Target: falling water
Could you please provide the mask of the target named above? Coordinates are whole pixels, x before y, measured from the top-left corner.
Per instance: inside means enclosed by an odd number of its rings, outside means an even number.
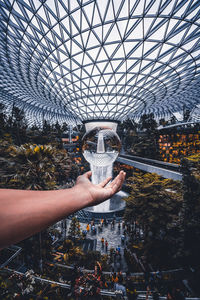
[[[103,181],[108,177],[112,177],[113,163],[119,154],[115,152],[97,153],[92,153],[86,150],[83,154],[86,160],[90,161],[90,168],[92,172],[92,183],[97,184],[98,184]],[[108,199],[108,200],[98,205],[93,207],[93,211],[98,212],[104,212],[109,210],[110,208],[110,199]]]
[[[103,166],[99,166],[91,165],[92,177],[92,182],[95,184],[97,184],[101,182],[107,178],[111,176],[112,178],[112,172],[113,164],[109,164],[111,165]],[[109,199],[98,205],[93,207],[93,211],[98,212],[102,212],[109,211],[110,207],[110,199]]]
[[[115,131],[117,131],[109,128],[105,127],[95,127],[91,130],[86,133],[83,138],[83,145],[82,147],[83,151],[83,155],[90,164],[90,168],[92,172],[92,184],[98,184],[103,181],[109,177],[113,178],[112,177],[113,164],[117,157],[119,153],[120,147],[120,141],[118,136]],[[98,205],[91,208],[94,212],[109,212],[111,205],[111,201],[109,198],[108,200]]]

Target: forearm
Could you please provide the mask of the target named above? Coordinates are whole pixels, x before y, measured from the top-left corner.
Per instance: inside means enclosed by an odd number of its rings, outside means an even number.
[[[50,225],[79,210],[89,205],[89,200],[85,193],[81,193],[75,188],[70,189],[50,191],[33,191],[13,190],[9,190],[9,197],[7,196],[8,190],[0,190],[0,218],[1,222],[0,231],[0,248],[7,246],[11,243],[15,243],[28,237],[42,230]]]
[[[91,176],[91,170],[77,178],[76,185],[70,189],[50,191],[34,191],[14,190],[4,189],[0,190],[0,248],[20,241],[42,230],[52,224],[85,207],[96,205],[109,198],[121,189],[126,174],[122,170],[108,186],[107,185],[111,178],[108,178],[99,184],[97,185],[92,184],[89,179]]]

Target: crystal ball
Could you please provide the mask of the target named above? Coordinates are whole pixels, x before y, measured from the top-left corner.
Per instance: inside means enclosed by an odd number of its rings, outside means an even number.
[[[112,129],[107,127],[95,127],[95,128],[85,133],[85,134],[82,139],[82,152],[84,157],[91,165],[98,166],[106,166],[112,164],[116,159],[119,153],[121,148],[121,144],[120,139],[116,132]]]

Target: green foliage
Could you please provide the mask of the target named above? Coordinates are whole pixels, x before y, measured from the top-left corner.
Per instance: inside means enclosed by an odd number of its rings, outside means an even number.
[[[88,269],[93,270],[95,265],[96,261],[101,261],[101,253],[98,251],[89,251],[85,254],[84,259],[82,262],[84,266]]]
[[[123,146],[126,151],[131,154],[134,155],[151,158],[156,158],[158,151],[157,141],[158,137],[156,129],[157,129],[157,124],[154,118],[154,114],[144,114],[140,119],[139,123],[137,124],[132,121],[128,120],[123,123],[123,124],[119,126],[119,130],[118,130],[121,137]]]
[[[146,133],[142,135],[138,135],[137,138],[134,138],[134,143],[133,141],[132,146],[129,152],[133,155],[155,159],[157,158],[158,147],[157,146],[157,137],[154,131],[150,133]]]
[[[156,130],[157,126],[157,123],[155,119],[154,120],[154,116],[153,113],[149,113],[151,114],[146,114],[142,115],[139,122],[139,126],[141,130],[145,130],[149,133],[151,133]]]
[[[179,220],[179,213],[181,208],[182,202],[181,183],[168,179],[164,179],[156,174],[145,173],[139,172],[135,172],[133,177],[128,179],[131,191],[129,197],[125,199],[127,203],[125,214],[125,218],[127,222],[133,221],[137,221],[138,226],[143,229],[144,234],[142,248],[141,252],[147,257],[147,259],[156,265],[160,265],[163,261],[166,262],[172,260],[172,256],[176,253],[177,249],[175,243]]]
[[[80,223],[76,217],[73,217],[71,221],[68,233],[69,237],[73,240],[82,238],[82,235],[80,227]]]
[[[26,143],[40,144],[44,145],[45,144],[54,144],[58,148],[63,148],[62,142],[61,138],[64,131],[68,130],[68,125],[64,122],[61,126],[57,121],[55,124],[51,124],[44,119],[42,128],[37,127],[39,126],[34,125],[30,127],[26,119],[24,111],[13,104],[12,110],[8,113],[5,106],[0,102],[0,139],[4,139],[7,134],[9,134],[12,140],[12,143],[19,146]]]
[[[194,266],[200,263],[199,255],[200,247],[200,186],[200,154],[196,154],[189,157],[182,159],[181,163],[181,167],[183,175],[183,188],[184,192],[182,212],[182,225],[181,229],[183,233],[182,253],[188,258],[184,260],[184,264],[194,265]]]
[[[164,179],[156,174],[137,172],[139,173],[134,172],[134,177],[128,179],[129,183],[128,185],[131,190],[130,196],[127,199],[126,197],[127,207],[125,215],[126,220],[134,218],[147,229],[151,231],[156,235],[160,233],[160,229],[166,229],[171,226],[170,224],[175,221],[177,221],[177,215],[180,209],[182,199],[180,189],[180,184],[169,179]]]
[[[67,154],[65,150],[59,150],[51,145],[44,145],[26,144],[19,146],[10,145],[8,141],[0,141],[0,160],[2,167],[0,173],[1,177],[0,182],[0,188],[16,188],[21,189],[42,190],[53,189],[57,187],[57,185],[64,181],[66,182],[66,178],[69,177],[72,166],[71,161]]]

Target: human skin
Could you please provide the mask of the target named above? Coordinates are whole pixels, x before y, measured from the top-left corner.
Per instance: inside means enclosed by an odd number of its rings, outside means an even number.
[[[0,189],[0,248],[0,249],[12,244],[16,243],[44,229],[58,221],[83,208],[99,204],[112,196],[121,189],[123,183],[125,178],[125,172],[121,171],[109,185],[107,185],[112,178],[108,178],[96,186],[90,181],[91,171],[90,171],[78,177],[75,186],[69,189],[45,191],[15,190],[11,189]]]

